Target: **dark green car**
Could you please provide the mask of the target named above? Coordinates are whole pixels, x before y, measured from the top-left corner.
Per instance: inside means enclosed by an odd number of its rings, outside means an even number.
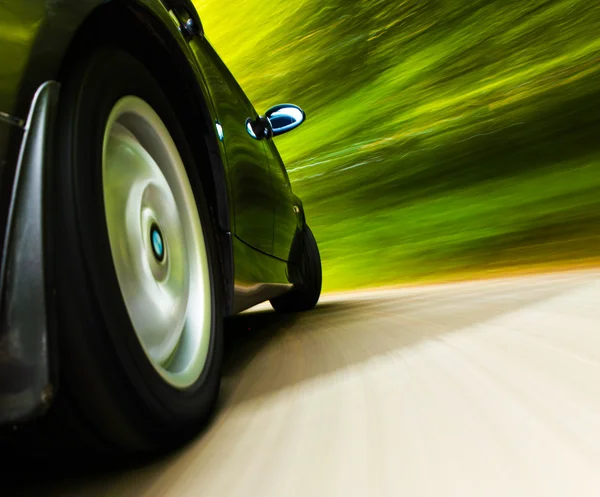
[[[0,426],[16,432],[41,428],[39,433],[66,433],[60,438],[71,445],[120,452],[157,451],[178,444],[195,433],[214,407],[220,384],[224,318],[267,300],[280,312],[304,311],[316,306],[321,290],[321,263],[316,242],[306,222],[301,200],[293,194],[287,174],[272,138],[298,127],[305,119],[304,111],[292,104],[278,105],[259,115],[205,37],[200,20],[190,0],[11,0],[0,2],[0,222],[3,229],[0,301]]]

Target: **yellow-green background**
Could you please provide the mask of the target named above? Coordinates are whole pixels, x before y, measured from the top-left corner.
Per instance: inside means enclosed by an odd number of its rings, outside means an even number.
[[[600,3],[589,0],[353,0],[228,0],[195,0],[209,39],[260,112],[279,102],[295,102],[307,111],[307,122],[295,131],[276,139],[296,192],[303,198],[309,221],[320,244],[324,261],[325,290],[439,279],[538,265],[561,266],[572,262],[591,263],[600,252]]]

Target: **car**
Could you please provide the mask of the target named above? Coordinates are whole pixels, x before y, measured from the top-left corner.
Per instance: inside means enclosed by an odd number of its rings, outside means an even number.
[[[315,308],[321,294],[322,272],[318,246],[307,222],[302,201],[294,192],[273,138],[296,128],[305,121],[305,111],[293,104],[278,104],[259,114],[207,39],[192,0],[11,0],[0,3],[0,224],[3,233],[0,281],[0,425],[5,433],[35,434],[34,440],[120,454],[161,452],[180,445],[194,436],[214,412],[221,378],[225,319],[268,300],[277,312],[298,312]]]

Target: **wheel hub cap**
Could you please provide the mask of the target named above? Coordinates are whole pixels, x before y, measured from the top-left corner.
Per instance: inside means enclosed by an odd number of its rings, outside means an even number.
[[[162,235],[157,225],[153,225],[150,231],[150,235],[152,246],[153,253],[158,262],[163,262],[165,258],[165,248]]]
[[[103,159],[103,180],[105,211],[111,251],[119,285],[132,325],[145,353],[156,370],[170,383],[177,387],[190,386],[200,375],[207,357],[211,326],[211,293],[207,254],[194,196],[184,167],[174,142],[158,115],[143,101],[136,97],[124,97],[115,106],[108,121],[105,135]]]

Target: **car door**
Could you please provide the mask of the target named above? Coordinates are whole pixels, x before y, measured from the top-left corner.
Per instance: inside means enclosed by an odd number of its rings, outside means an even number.
[[[291,185],[286,169],[279,153],[273,140],[264,140],[265,150],[269,159],[273,188],[274,204],[273,255],[279,258],[287,261],[289,258],[293,240],[296,233],[296,228],[300,225],[298,217],[299,213],[299,206],[295,205],[295,198],[292,192]]]
[[[217,129],[224,144],[234,213],[235,236],[254,248],[269,254],[273,253],[274,198],[269,163],[263,145],[263,140],[257,140],[248,133],[246,126],[247,119],[255,120],[258,116],[250,102],[230,72],[207,40],[204,38],[191,45],[210,91],[218,118]]]

